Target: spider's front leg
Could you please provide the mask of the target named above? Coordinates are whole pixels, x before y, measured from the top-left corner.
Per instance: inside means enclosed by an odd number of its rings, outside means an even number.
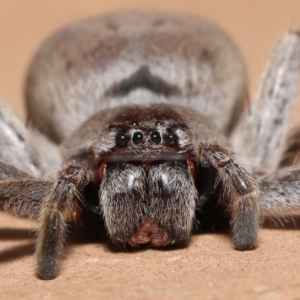
[[[253,177],[245,170],[234,161],[232,153],[218,145],[210,144],[212,145],[203,145],[200,150],[199,157],[200,165],[205,168],[213,167],[217,172],[217,184],[221,183],[221,198],[228,207],[231,214],[231,226],[235,248],[239,250],[247,250],[255,248],[259,228],[260,226],[260,213],[258,203],[258,196],[259,192],[258,187]]]
[[[84,188],[90,181],[90,175],[87,168],[81,164],[74,161],[66,165],[58,174],[58,178],[49,194],[45,198],[41,206],[39,222],[39,232],[36,249],[37,265],[37,271],[39,276],[43,279],[51,279],[56,276],[61,255],[62,255],[67,225],[66,221],[76,220],[83,206],[82,199],[82,193]]]
[[[39,232],[36,250],[37,260],[37,271],[39,276],[43,279],[51,279],[55,277],[57,272],[59,261],[62,253],[65,237],[67,222],[78,218],[78,215],[83,207],[82,198],[81,194],[84,188],[90,181],[90,175],[89,171],[84,165],[74,161],[69,163],[59,171],[56,181],[48,181],[34,178],[26,173],[11,165],[5,162],[0,160],[0,209],[8,212],[19,217],[25,217],[39,220]]]

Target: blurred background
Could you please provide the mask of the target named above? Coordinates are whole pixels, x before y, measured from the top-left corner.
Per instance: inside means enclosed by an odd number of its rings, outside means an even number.
[[[251,95],[256,86],[263,68],[271,49],[279,35],[287,29],[300,25],[300,0],[177,0],[158,0],[144,1],[132,0],[122,1],[112,0],[108,1],[100,0],[0,0],[0,97],[7,102],[18,115],[24,118],[25,114],[22,91],[24,78],[28,64],[39,44],[49,35],[61,27],[76,20],[109,12],[129,10],[152,10],[199,15],[211,20],[223,27],[235,40],[241,48],[248,66],[249,82],[249,90]]]

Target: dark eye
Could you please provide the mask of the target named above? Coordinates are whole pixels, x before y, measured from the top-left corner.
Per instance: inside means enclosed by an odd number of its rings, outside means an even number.
[[[116,136],[116,145],[119,146],[125,146],[127,145],[130,138],[126,133],[121,133],[123,132],[119,133]]]
[[[177,136],[174,132],[173,130],[168,130],[164,135],[164,139],[166,143],[166,145],[171,146],[172,146],[176,145],[178,141],[178,137]]]
[[[161,137],[159,133],[160,132],[154,131],[156,132],[152,132],[151,135],[151,139],[154,143],[159,144],[161,141]]]
[[[135,132],[132,137],[132,140],[134,144],[140,144],[143,140],[143,134],[140,132]]]

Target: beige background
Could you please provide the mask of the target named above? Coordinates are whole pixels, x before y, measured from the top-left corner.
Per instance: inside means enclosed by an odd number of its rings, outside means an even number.
[[[255,251],[243,252],[234,251],[228,234],[207,234],[194,236],[188,248],[171,251],[158,251],[150,250],[133,253],[114,253],[103,243],[97,243],[96,233],[83,238],[78,234],[70,238],[66,259],[62,263],[60,274],[55,280],[48,282],[37,280],[34,273],[34,260],[33,256],[34,236],[30,233],[34,225],[28,222],[1,215],[0,226],[0,299],[30,299],[72,299],[76,298],[97,299],[207,299],[300,299],[300,233],[296,228],[298,223],[291,222],[286,229],[265,227],[260,233],[259,246]],[[251,0],[169,1],[163,0],[143,1],[47,0],[0,0],[0,96],[22,117],[26,116],[22,104],[22,84],[27,65],[35,50],[44,38],[63,25],[78,19],[103,13],[128,9],[156,10],[201,15],[214,21],[224,27],[239,44],[245,56],[249,68],[250,88],[251,94],[258,81],[263,66],[276,39],[283,31],[300,23],[300,0]],[[298,118],[295,111],[294,118]]]

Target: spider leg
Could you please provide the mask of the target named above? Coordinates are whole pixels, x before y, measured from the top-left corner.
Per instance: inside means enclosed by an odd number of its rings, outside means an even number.
[[[284,151],[285,151],[286,139],[291,110],[295,99],[299,83],[300,73],[300,30],[288,32],[280,38],[275,46],[272,53],[264,73],[250,112],[247,112],[238,125],[232,137],[234,151],[239,154],[239,159],[248,165],[248,170],[253,174],[262,175],[270,173],[277,169]]]
[[[81,193],[90,180],[90,176],[87,169],[81,164],[73,161],[68,164],[59,171],[56,181],[49,181],[36,179],[24,172],[0,160],[0,209],[6,211],[19,217],[26,217],[38,219],[39,229],[36,251],[37,263],[37,272],[40,278],[45,279],[51,279],[55,277],[57,273],[58,266],[63,250],[67,225],[67,221],[76,220],[78,216],[83,208]]]
[[[300,209],[300,165],[296,165],[291,167],[282,169],[274,174],[265,176],[258,179],[261,190],[259,197],[259,204],[261,213],[263,217],[282,217],[294,215],[299,215]]]
[[[231,214],[231,226],[235,248],[239,250],[248,250],[255,247],[259,228],[260,226],[260,215],[258,203],[258,198],[259,192],[258,187],[253,177],[244,169],[237,164],[234,160],[231,152],[217,145],[204,145],[200,151],[199,159],[201,167],[213,167],[218,173],[217,184],[221,184],[222,190],[221,199],[228,208]]]
[[[0,138],[1,142],[0,153],[0,159],[1,159],[25,171],[29,174],[35,176],[39,176],[49,172],[49,170],[59,166],[61,160],[59,151],[57,145],[54,144],[38,131],[34,128],[26,127],[20,119],[0,100]]]
[[[8,212],[16,216],[37,219],[43,200],[51,190],[54,182],[37,179],[7,163],[0,160],[0,209]]]
[[[58,178],[49,194],[45,198],[41,207],[39,222],[39,232],[36,249],[37,265],[37,271],[40,278],[45,279],[51,279],[56,276],[60,259],[63,251],[67,226],[67,221],[76,220],[82,209],[82,198],[81,193],[90,180],[90,176],[87,169],[81,164],[74,161],[65,166],[58,174]]]

